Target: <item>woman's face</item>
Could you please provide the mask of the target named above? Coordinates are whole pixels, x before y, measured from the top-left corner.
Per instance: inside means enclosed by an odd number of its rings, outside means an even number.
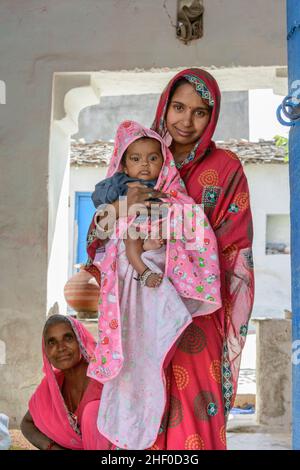
[[[56,368],[62,370],[66,370],[76,366],[81,361],[81,354],[79,345],[74,332],[70,324],[66,323],[58,323],[48,327],[44,337],[46,354],[51,364]]]
[[[175,142],[178,144],[186,145],[193,144],[200,138],[209,122],[211,114],[211,109],[202,99],[190,83],[186,83],[179,86],[175,92],[169,104],[166,119],[166,124],[168,131]]]

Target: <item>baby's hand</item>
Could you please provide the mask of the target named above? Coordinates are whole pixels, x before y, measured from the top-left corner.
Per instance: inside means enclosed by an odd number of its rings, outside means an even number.
[[[143,246],[144,251],[155,250],[156,250],[162,247],[164,243],[164,241],[162,238],[158,239],[154,239],[148,238],[144,241]]]
[[[153,273],[150,274],[146,281],[146,286],[152,288],[159,287],[161,283],[163,278],[163,274]]]

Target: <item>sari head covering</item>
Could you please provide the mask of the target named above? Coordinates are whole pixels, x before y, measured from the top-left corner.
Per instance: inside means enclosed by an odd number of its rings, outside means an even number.
[[[55,442],[63,447],[75,450],[79,450],[83,449],[81,433],[76,418],[67,408],[62,395],[60,387],[62,386],[64,376],[63,372],[54,368],[48,359],[45,350],[44,336],[42,342],[43,364],[43,371],[45,376],[29,401],[29,410],[35,425],[40,431]],[[79,321],[70,317],[64,317],[66,322],[69,322],[78,342],[81,354],[88,364],[95,347],[95,341],[93,337],[84,327]]]
[[[211,115],[210,120],[204,132],[198,141],[185,161],[176,168],[182,169],[181,176],[184,177],[192,166],[202,158],[207,152],[212,144],[211,140],[215,130],[219,116],[221,96],[218,84],[211,74],[204,70],[193,68],[182,71],[175,75],[173,79],[169,82],[162,94],[159,101],[154,121],[152,125],[152,129],[162,136],[167,141],[171,140],[166,125],[166,116],[169,104],[169,100],[173,89],[177,82],[184,79],[194,87],[196,91],[211,109]]]

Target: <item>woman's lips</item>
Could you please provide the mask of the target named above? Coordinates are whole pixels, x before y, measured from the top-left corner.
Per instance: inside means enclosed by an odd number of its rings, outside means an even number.
[[[191,136],[193,132],[191,132],[183,131],[175,127],[175,129],[179,135],[181,135],[183,137],[187,137]]]
[[[57,361],[62,361],[69,360],[71,357],[71,355],[65,355],[63,356],[59,357],[58,356]]]

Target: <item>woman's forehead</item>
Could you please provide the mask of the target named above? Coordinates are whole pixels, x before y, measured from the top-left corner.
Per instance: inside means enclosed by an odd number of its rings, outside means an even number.
[[[180,85],[175,91],[171,101],[176,101],[176,100],[184,102],[191,102],[193,103],[195,107],[201,107],[209,109],[209,107],[195,89],[192,84],[188,83],[183,83],[185,84]]]
[[[69,332],[73,333],[74,334],[73,330],[69,322],[60,322],[60,323],[49,325],[45,333],[45,338],[56,337],[60,337]]]

